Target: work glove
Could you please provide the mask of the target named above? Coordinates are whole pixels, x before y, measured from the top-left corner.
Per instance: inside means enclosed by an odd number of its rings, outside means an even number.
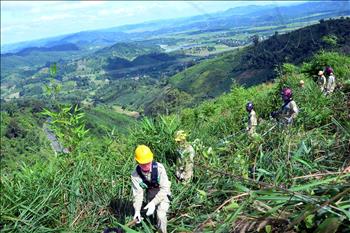
[[[179,172],[178,172],[177,176],[178,180],[182,181],[184,178],[184,174],[183,170]]]
[[[150,202],[143,208],[146,209],[147,209],[146,215],[149,216],[153,214],[155,210],[156,207],[155,206],[154,202],[150,201],[152,202]]]
[[[141,223],[142,219],[141,216],[140,211],[136,211],[134,215],[134,218],[132,219],[136,220],[137,225],[138,224]]]

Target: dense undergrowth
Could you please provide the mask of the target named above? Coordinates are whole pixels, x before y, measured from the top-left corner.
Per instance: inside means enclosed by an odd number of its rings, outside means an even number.
[[[106,227],[125,223],[132,219],[130,180],[130,174],[136,165],[133,158],[133,150],[138,143],[145,143],[153,149],[157,160],[164,163],[172,183],[173,198],[169,215],[168,232],[348,232],[350,223],[350,174],[342,173],[343,168],[349,165],[349,141],[350,137],[349,108],[346,107],[349,101],[350,58],[336,53],[320,53],[299,68],[286,63],[280,71],[280,76],[274,83],[264,84],[247,89],[239,86],[233,86],[231,92],[214,100],[205,102],[194,109],[184,109],[180,114],[150,119],[146,118],[133,127],[129,137],[111,133],[95,136],[91,131],[70,154],[42,153],[31,160],[23,160],[14,157],[10,167],[6,153],[1,155],[5,170],[1,174],[1,232],[100,232]],[[180,128],[190,132],[190,139],[196,150],[194,181],[189,185],[178,184],[174,176],[176,149],[173,139],[174,132]],[[282,86],[290,86],[294,92],[294,98],[301,111],[294,126],[286,128],[269,118],[269,113],[282,105],[279,93]],[[315,84],[313,75],[326,65],[331,65],[340,84],[332,96],[324,96]],[[258,136],[248,137],[245,132],[247,114],[244,108],[248,100],[253,100],[259,119]],[[156,229],[147,220],[133,229],[139,232],[152,232]],[[305,89],[297,85],[302,78],[305,82]]]

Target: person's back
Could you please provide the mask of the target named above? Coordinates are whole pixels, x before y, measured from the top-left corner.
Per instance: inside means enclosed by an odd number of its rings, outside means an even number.
[[[254,110],[254,106],[252,102],[251,101],[247,103],[246,108],[247,112],[249,113],[248,118],[248,122],[247,131],[248,135],[252,136],[253,135],[256,133],[257,119],[256,112]]]
[[[327,94],[329,94],[333,92],[336,86],[335,79],[335,77],[332,72],[328,78],[327,87]]]

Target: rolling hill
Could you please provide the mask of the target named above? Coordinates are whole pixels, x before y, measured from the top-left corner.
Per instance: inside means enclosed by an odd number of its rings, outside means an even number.
[[[342,52],[346,54],[350,54],[350,30],[343,30],[350,27],[350,18],[343,18],[335,20],[321,20],[319,24],[314,25],[299,29],[292,32],[280,35],[277,33],[266,40],[240,50],[226,53],[225,54],[201,63],[183,71],[170,78],[169,82],[176,87],[198,98],[210,96],[215,97],[230,89],[233,81],[246,86],[252,86],[264,82],[273,80],[276,76],[275,68],[286,62],[298,64],[306,60],[321,50],[329,50],[333,49]]]

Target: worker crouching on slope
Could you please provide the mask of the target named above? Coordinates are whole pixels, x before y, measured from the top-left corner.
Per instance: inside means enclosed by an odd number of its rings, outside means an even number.
[[[146,215],[149,216],[153,214],[157,210],[157,223],[159,230],[163,233],[167,233],[167,217],[166,215],[170,205],[170,198],[171,192],[170,190],[171,184],[166,173],[164,166],[160,163],[153,161],[153,154],[149,147],[140,144],[135,151],[135,160],[137,161],[138,165],[135,170],[131,175],[133,196],[134,200],[133,204],[135,211],[134,219],[139,223],[141,222],[141,209],[144,198],[144,192],[146,195],[146,201],[149,203],[143,208],[147,211]]]
[[[281,96],[284,102],[284,103],[280,110],[271,113],[271,115],[273,118],[277,118],[281,120],[285,125],[291,125],[296,118],[299,112],[299,110],[296,103],[292,98],[292,90],[289,88],[283,88],[281,92]]]
[[[256,114],[254,110],[254,106],[252,102],[248,102],[246,106],[246,110],[249,114],[248,117],[248,121],[247,132],[249,136],[252,136],[256,134],[257,119]]]
[[[176,132],[175,136],[175,140],[178,144],[178,150],[179,156],[177,159],[177,164],[176,177],[181,181],[185,183],[189,183],[191,181],[193,174],[194,161],[195,151],[191,144],[187,142],[187,134],[182,130],[180,130]]]

